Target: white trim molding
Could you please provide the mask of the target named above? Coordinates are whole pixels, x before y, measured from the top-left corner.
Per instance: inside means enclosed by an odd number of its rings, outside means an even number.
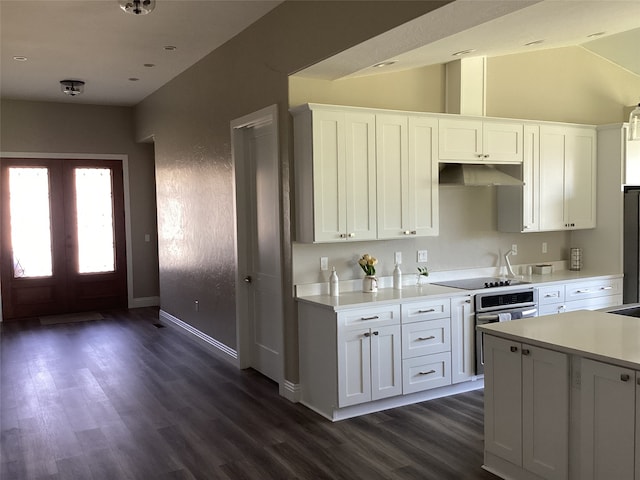
[[[234,365],[236,367],[240,369],[237,351],[233,349],[204,333],[192,326],[167,312],[160,310],[159,315],[159,319],[165,323],[188,335],[191,338],[196,341],[218,357]]]
[[[301,399],[301,384],[296,384],[287,380],[285,380],[280,384],[279,393],[281,396],[294,403],[299,403]]]

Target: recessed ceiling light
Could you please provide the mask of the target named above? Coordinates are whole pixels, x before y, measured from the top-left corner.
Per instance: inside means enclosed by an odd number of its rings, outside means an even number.
[[[155,67],[155,64],[150,63],[146,63],[142,66],[149,68]]]
[[[452,56],[460,56],[468,54],[477,51],[474,49],[466,49],[468,50],[464,50],[453,53]]]
[[[128,80],[133,82],[138,81],[139,81],[139,78],[134,77],[130,77],[129,79],[128,77]]]
[[[23,62],[28,60],[27,57],[23,56],[13,56],[13,58],[14,60]]]
[[[389,66],[394,64],[398,62],[395,61],[384,61],[386,62],[381,62],[374,65],[373,64],[373,68],[381,68]]]
[[[163,48],[167,51],[173,51],[177,49],[177,47],[176,46],[168,45]]]
[[[524,46],[528,46],[537,45],[545,42],[543,41],[545,40],[536,40],[524,44]]]
[[[593,33],[588,35],[587,38],[591,38],[601,36],[605,34],[607,32],[601,31],[603,32],[599,32]]]

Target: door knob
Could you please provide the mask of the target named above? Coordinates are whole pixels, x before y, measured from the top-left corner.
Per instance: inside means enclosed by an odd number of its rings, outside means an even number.
[[[246,276],[244,279],[245,283],[249,283],[248,284],[252,283],[252,277],[250,276]]]

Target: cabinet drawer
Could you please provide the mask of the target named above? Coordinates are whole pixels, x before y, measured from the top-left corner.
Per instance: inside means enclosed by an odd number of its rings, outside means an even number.
[[[565,301],[565,285],[552,285],[538,288],[538,302],[540,306],[561,302]]]
[[[440,318],[446,318],[450,317],[450,298],[443,299],[417,302],[413,303],[406,303],[402,304],[402,324],[409,323]]]
[[[356,326],[371,327],[385,325],[392,325],[400,323],[400,305],[389,305],[382,307],[376,307],[362,308],[340,312],[337,315],[339,326],[349,327]]]
[[[622,279],[618,278],[615,279],[567,284],[565,298],[567,302],[587,298],[591,298],[614,295],[618,295],[622,293]]]
[[[402,358],[410,358],[425,355],[450,351],[451,347],[450,329],[450,318],[427,321],[407,324],[402,326]]]
[[[403,394],[407,394],[452,384],[451,383],[451,359],[450,352],[436,354],[423,356],[403,360]]]

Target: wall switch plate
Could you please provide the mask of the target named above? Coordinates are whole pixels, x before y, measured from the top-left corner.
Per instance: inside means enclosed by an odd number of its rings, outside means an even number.
[[[518,248],[517,244],[512,244],[511,249],[512,255],[514,255],[514,256],[518,254]]]
[[[542,242],[542,253],[547,253],[548,251],[548,246],[547,242]]]
[[[150,242],[150,234],[145,234],[144,239],[145,242]]]
[[[417,262],[426,262],[428,261],[428,257],[427,250],[418,250],[417,253]]]
[[[394,257],[395,264],[396,264],[400,265],[402,262],[402,252],[395,252]]]
[[[328,270],[328,257],[320,257],[320,268],[323,272],[324,271]]]

